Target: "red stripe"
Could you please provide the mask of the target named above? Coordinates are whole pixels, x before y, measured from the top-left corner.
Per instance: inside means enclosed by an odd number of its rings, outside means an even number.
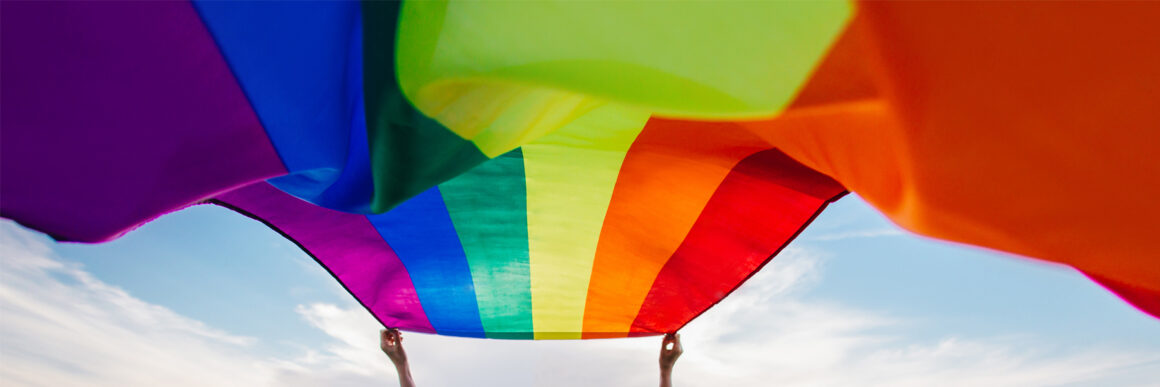
[[[625,156],[605,217],[597,248],[588,289],[583,327],[583,338],[625,337],[656,277],[667,261],[679,247],[722,181],[739,162],[747,157],[770,147],[768,143],[745,128],[735,124],[657,119],[650,119]]]
[[[768,261],[800,232],[826,204],[844,194],[845,190],[839,183],[798,163],[775,148],[754,154],[741,161],[728,175],[711,198],[682,244],[661,270],[647,296],[631,328],[632,332],[671,332],[677,330],[729,294]]]
[[[1085,275],[1136,308],[1156,318],[1160,319],[1160,292],[1129,284],[1116,280],[1081,271]]]

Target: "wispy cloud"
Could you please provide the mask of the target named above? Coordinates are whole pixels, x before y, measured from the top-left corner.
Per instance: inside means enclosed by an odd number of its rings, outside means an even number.
[[[674,374],[682,385],[768,386],[773,385],[804,386],[1041,386],[1067,384],[1084,385],[1150,385],[1160,372],[1160,351],[1146,353],[1101,349],[1057,353],[1049,351],[1050,345],[1020,336],[996,338],[945,337],[928,343],[909,340],[905,333],[913,322],[828,302],[806,301],[801,294],[819,281],[820,258],[806,250],[791,248],[726,300],[682,331],[686,351]],[[418,381],[425,385],[654,386],[659,338],[560,342],[535,342],[476,340],[409,334],[405,340]],[[329,335],[341,338],[345,350],[331,349],[352,364],[383,363],[375,342],[376,323],[360,309],[317,305],[299,310]]]
[[[256,339],[232,335],[175,313],[164,307],[147,303],[97,279],[77,266],[55,258],[41,238],[5,222],[0,237],[0,350],[0,380],[4,384],[37,386],[214,385],[256,385],[265,375],[253,372],[256,359],[247,355],[247,347]]]
[[[395,373],[377,347],[379,323],[355,305],[314,304],[298,306],[297,313],[332,339],[328,345],[278,357],[258,353],[255,338],[234,335],[139,299],[90,275],[80,266],[54,256],[45,239],[6,222],[0,228],[0,384],[19,386],[231,386],[345,386],[392,385]],[[1134,352],[1099,347],[1060,353],[1028,336],[996,338],[946,337],[930,342],[915,341],[904,334],[912,322],[832,302],[810,301],[802,293],[819,280],[819,257],[810,251],[790,248],[740,290],[682,331],[686,350],[674,374],[681,385],[767,386],[772,385],[817,386],[948,386],[1147,385],[1160,375],[1160,351]],[[655,386],[658,338],[564,342],[496,341],[407,334],[405,340],[417,381],[424,386],[503,385],[574,386]]]
[[[806,250],[790,249],[731,297],[690,325],[684,335],[693,350],[684,365],[695,381],[723,381],[721,385],[742,386],[785,385],[802,386],[1040,386],[1073,383],[1079,385],[1108,385],[1107,380],[1116,380],[1115,385],[1154,385],[1154,376],[1160,374],[1160,351],[1138,352],[1091,348],[1079,351],[1055,352],[1052,345],[1024,335],[1005,337],[946,337],[927,342],[908,337],[906,332],[915,322],[835,303],[797,297],[796,291],[812,282],[799,280],[812,278],[818,257]],[[778,271],[806,273],[790,277],[799,279],[787,287]],[[1129,380],[1121,377],[1128,371],[1154,375]]]

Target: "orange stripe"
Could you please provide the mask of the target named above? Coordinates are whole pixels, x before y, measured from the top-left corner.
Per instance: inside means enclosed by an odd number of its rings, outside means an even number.
[[[678,121],[652,118],[630,149],[622,166],[605,219],[598,244],[586,301],[583,330],[584,338],[625,337],[658,273],[686,236],[705,205],[723,179],[740,160],[747,156],[770,147],[767,143],[735,124]]]
[[[827,104],[811,110],[819,119],[787,121],[782,118],[748,125],[795,159],[840,181],[904,228],[929,236],[1072,265],[1151,313],[1160,313],[1147,299],[1160,293],[1160,245],[1152,243],[1160,210],[1155,199],[1160,190],[1160,164],[1154,161],[1160,145],[1160,111],[1155,106],[1160,67],[1160,35],[1152,33],[1160,8],[1155,2],[1049,2],[1032,4],[999,2],[894,3],[860,2],[866,40],[867,66],[884,100],[840,106]],[[820,100],[834,100],[832,90],[822,87]]]
[[[878,98],[880,94],[874,79],[872,71],[868,64],[871,50],[865,18],[857,15],[850,23],[815,70],[787,110],[791,111],[797,109],[841,103],[851,101]]]
[[[869,70],[865,68],[866,38],[864,23],[857,16],[842,34],[784,115],[774,120],[733,124],[651,119],[630,150],[622,167],[605,220],[589,285],[584,321],[584,338],[625,337],[657,275],[684,239],[709,199],[732,168],[745,157],[772,146],[765,140],[778,138],[765,123],[779,122],[784,130],[798,130],[818,122],[817,116],[847,115],[845,106],[831,110],[817,108],[852,100],[871,98],[878,95]],[[850,119],[862,121],[865,107],[854,107]],[[877,117],[877,108],[871,115]],[[839,124],[849,120],[839,119]]]

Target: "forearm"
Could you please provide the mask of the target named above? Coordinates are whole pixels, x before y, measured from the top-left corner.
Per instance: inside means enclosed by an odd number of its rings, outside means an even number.
[[[680,342],[680,338],[679,334],[673,333],[667,333],[663,339],[659,359],[660,373],[660,387],[672,387],[671,373],[674,364],[683,352],[683,348]]]
[[[400,387],[415,387],[415,385],[410,372],[408,363],[404,361],[400,363],[396,363],[396,369],[399,379],[399,383]]]
[[[664,368],[662,367],[660,371],[660,387],[672,387],[671,374],[671,368]]]

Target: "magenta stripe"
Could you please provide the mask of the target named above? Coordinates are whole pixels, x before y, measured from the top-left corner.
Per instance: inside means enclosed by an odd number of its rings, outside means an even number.
[[[262,182],[219,196],[217,203],[261,221],[293,241],[325,267],[361,303],[386,326],[427,333],[435,332],[421,304],[409,274],[392,248],[382,238],[365,216],[337,211],[319,207],[293,197]]]

